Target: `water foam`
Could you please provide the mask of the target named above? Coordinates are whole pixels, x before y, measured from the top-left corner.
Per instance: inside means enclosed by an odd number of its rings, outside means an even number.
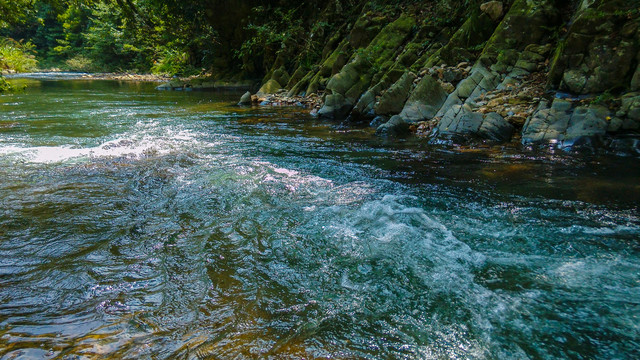
[[[198,133],[185,130],[169,130],[162,136],[153,136],[148,129],[142,129],[140,136],[125,136],[110,140],[94,147],[78,147],[70,145],[48,146],[36,146],[30,147],[11,145],[0,146],[0,156],[7,156],[31,163],[55,163],[73,160],[87,160],[95,158],[113,158],[122,157],[139,158],[151,155],[164,155],[197,143]],[[138,124],[137,128],[144,128],[144,125]],[[152,125],[150,129],[156,129]]]

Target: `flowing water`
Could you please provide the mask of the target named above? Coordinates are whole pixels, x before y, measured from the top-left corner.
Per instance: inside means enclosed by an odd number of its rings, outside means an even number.
[[[514,359],[631,359],[640,357],[640,162],[638,158],[492,147],[477,149],[431,145],[413,140],[391,142],[374,138],[369,128],[349,128],[311,118],[298,108],[235,108],[239,94],[154,91],[155,84],[100,81],[29,79],[25,92],[0,96],[0,358],[5,359]]]

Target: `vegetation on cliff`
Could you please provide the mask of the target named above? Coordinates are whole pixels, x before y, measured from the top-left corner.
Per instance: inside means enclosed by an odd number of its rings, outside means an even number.
[[[264,101],[275,94],[288,98],[315,96],[318,116],[380,125],[396,114],[412,131],[432,137],[477,138],[494,141],[520,139],[527,144],[550,140],[569,145],[584,140],[619,134],[635,134],[640,128],[638,114],[640,106],[640,0],[516,0],[494,1],[470,0],[397,1],[377,0],[292,1],[222,0],[167,1],[153,0],[96,0],[79,2],[70,0],[25,0],[3,3],[0,36],[17,40],[4,40],[3,44],[18,44],[26,60],[35,54],[41,66],[88,71],[134,71],[173,75],[212,73],[212,79],[200,79],[198,84],[171,82],[163,88],[212,87],[216,80],[247,84],[254,82],[260,90],[254,100]],[[4,68],[18,68],[5,60]],[[576,111],[587,115],[573,116]]]

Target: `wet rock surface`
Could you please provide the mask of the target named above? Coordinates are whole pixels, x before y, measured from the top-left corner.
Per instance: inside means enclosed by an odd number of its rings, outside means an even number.
[[[513,2],[487,1],[457,27],[448,29],[416,22],[416,17],[404,14],[387,23],[363,13],[344,41],[332,40],[323,53],[323,62],[305,74],[299,67],[290,77],[284,68],[273,69],[263,87],[273,93],[268,96],[263,90],[257,105],[303,105],[322,118],[364,123],[376,128],[378,136],[396,136],[410,132],[431,141],[446,139],[467,144],[519,142],[527,146],[555,146],[566,148],[580,146],[634,149],[636,142],[629,140],[640,135],[640,68],[638,64],[640,53],[640,0],[627,2],[594,0],[572,7],[549,0],[517,0]],[[286,81],[285,90],[278,87]]]

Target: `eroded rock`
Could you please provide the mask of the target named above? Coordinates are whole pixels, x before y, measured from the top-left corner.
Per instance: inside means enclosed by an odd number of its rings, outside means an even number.
[[[404,120],[401,116],[395,115],[388,121],[377,128],[376,133],[377,136],[385,137],[392,136],[401,136],[409,134],[410,130],[410,124]]]

